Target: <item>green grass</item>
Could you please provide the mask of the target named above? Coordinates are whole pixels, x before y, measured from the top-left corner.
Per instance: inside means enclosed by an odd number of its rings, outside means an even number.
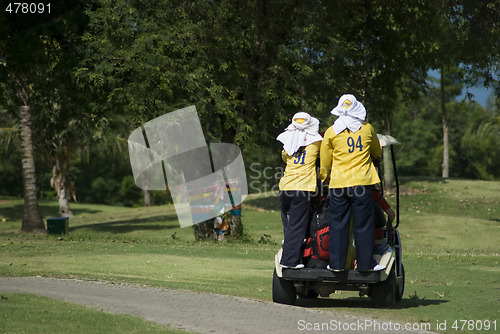
[[[127,333],[167,333],[171,334],[178,333],[187,333],[182,331],[169,329],[152,322],[129,316],[111,314],[49,298],[23,294],[2,294],[0,298],[0,333],[24,333],[28,334],[61,333],[87,334],[92,333],[114,333],[118,334]]]
[[[80,204],[71,204],[76,217],[70,220],[70,234],[66,236],[37,236],[18,233],[22,211],[22,200],[0,197],[0,221],[0,276],[41,276],[97,279],[224,294],[270,300],[274,254],[281,243],[282,231],[278,198],[264,194],[259,196],[251,196],[245,201],[242,212],[246,235],[245,240],[220,243],[194,241],[192,228],[179,228],[172,206],[145,208],[127,208]],[[329,299],[320,299],[307,306],[405,323],[430,322],[432,330],[436,330],[436,322],[448,321],[447,333],[458,332],[449,328],[454,320],[497,320],[500,327],[500,246],[498,242],[500,222],[500,182],[428,179],[403,179],[400,232],[403,246],[403,261],[406,271],[405,295],[395,310],[372,309],[366,297],[361,298],[351,292],[336,293]],[[45,218],[57,215],[57,202],[44,202],[40,205]],[[388,202],[395,208],[395,197],[387,195]]]

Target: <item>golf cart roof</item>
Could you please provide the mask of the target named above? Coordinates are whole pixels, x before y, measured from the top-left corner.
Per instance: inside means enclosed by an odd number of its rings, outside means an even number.
[[[377,134],[377,136],[379,140],[381,146],[383,147],[392,145],[396,145],[400,144],[395,138],[389,135],[385,135]]]

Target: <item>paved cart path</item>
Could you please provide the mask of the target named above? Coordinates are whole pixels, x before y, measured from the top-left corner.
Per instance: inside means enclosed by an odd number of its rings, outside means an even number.
[[[0,293],[28,293],[44,296],[90,307],[107,312],[141,317],[169,327],[197,333],[226,333],[230,334],[245,333],[282,333],[286,334],[297,333],[385,333],[389,332],[400,333],[428,333],[430,332],[412,330],[388,331],[388,327],[391,323],[340,314],[336,312],[293,306],[288,306],[245,298],[227,296],[223,295],[174,290],[129,284],[115,284],[93,281],[36,277],[0,277]],[[324,326],[322,331],[309,330],[317,326]],[[374,330],[376,325],[380,326],[381,330]]]

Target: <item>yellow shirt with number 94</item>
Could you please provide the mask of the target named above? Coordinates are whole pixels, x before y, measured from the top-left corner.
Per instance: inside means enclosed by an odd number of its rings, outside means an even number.
[[[330,176],[329,188],[340,188],[351,187],[359,185],[372,185],[380,182],[377,172],[372,162],[372,157],[376,159],[382,157],[382,150],[377,136],[372,126],[368,123],[364,122],[360,129],[354,133],[347,129],[336,135],[332,127],[329,127],[325,133],[322,143],[320,153],[320,160],[321,164],[320,173],[320,178],[323,182]]]
[[[282,157],[286,164],[284,174],[280,180],[279,185],[279,190],[284,191],[290,191],[294,190],[305,191],[315,191],[317,186],[316,161],[321,145],[322,141],[318,141],[298,150],[294,155],[290,156],[284,151],[282,153]]]

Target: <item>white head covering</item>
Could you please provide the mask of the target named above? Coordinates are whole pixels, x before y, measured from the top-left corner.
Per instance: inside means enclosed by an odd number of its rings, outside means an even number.
[[[340,117],[333,123],[333,129],[336,135],[340,133],[346,129],[348,129],[354,133],[359,130],[362,124],[366,118],[366,109],[352,94],[346,94],[339,98],[338,105],[330,112],[334,115]]]
[[[319,120],[304,112],[300,112],[293,115],[292,122],[277,138],[277,140],[283,143],[283,148],[288,155],[293,155],[302,146],[306,146],[317,141],[322,141],[322,136],[318,133],[319,129]],[[297,122],[297,118],[306,120],[302,123]]]

